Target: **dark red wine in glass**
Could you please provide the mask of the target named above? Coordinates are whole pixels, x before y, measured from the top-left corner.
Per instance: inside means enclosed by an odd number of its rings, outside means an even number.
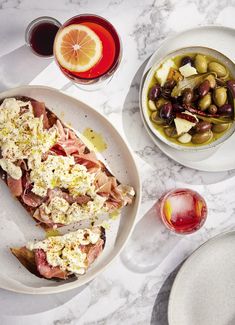
[[[51,17],[43,16],[45,17],[40,17],[31,22],[28,26],[26,30],[25,36],[27,45],[30,46],[31,50],[36,54],[43,57],[52,57],[53,55],[53,46],[55,37],[61,25],[57,20]]]

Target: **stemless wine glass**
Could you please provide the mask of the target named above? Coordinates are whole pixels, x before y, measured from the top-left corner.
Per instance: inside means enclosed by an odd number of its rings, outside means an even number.
[[[61,23],[53,17],[46,16],[42,16],[37,18],[29,23],[26,29],[25,34],[25,41],[34,54],[41,57],[49,58],[53,58],[53,47],[54,41],[56,34],[61,26]]]
[[[108,21],[102,17],[91,14],[82,14],[71,18],[62,25],[56,36],[54,44],[54,53],[55,59],[60,69],[66,77],[80,87],[85,86],[81,89],[90,90],[95,90],[105,83],[109,81],[120,64],[122,55],[122,47],[120,38],[114,26]],[[96,61],[96,53],[98,57]]]
[[[169,191],[162,196],[158,201],[136,225],[134,230],[121,256],[124,263],[128,268],[136,272],[149,272],[156,268],[176,246],[181,241],[182,237],[181,235],[188,235],[200,229],[203,225],[207,216],[207,206],[205,201],[200,194],[192,190],[183,188],[185,189],[176,189]]]

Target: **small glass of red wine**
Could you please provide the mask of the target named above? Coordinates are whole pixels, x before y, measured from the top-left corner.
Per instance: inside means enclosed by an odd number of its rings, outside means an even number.
[[[159,199],[158,205],[160,216],[165,226],[169,229],[178,234],[189,234],[194,232],[201,228],[205,221],[207,216],[207,206],[205,201],[203,197],[198,193],[190,189],[175,189],[168,192]]]
[[[27,45],[31,48],[32,52],[38,56],[48,58],[53,57],[53,50],[54,40],[56,35],[58,31],[62,24],[57,20],[55,18],[46,16],[42,16],[37,18],[30,23],[27,27],[25,33],[25,40]]]

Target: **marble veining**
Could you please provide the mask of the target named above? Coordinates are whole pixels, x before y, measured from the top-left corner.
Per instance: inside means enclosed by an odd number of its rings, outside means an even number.
[[[235,0],[128,0],[102,0],[98,1],[86,0],[0,0],[0,37],[1,41],[0,56],[0,90],[23,84],[42,84],[65,90],[69,94],[76,96],[106,115],[115,125],[126,139],[134,152],[140,171],[143,184],[143,197],[139,221],[124,251],[103,273],[86,286],[68,293],[52,296],[37,297],[29,298],[0,290],[0,323],[6,325],[16,324],[55,325],[114,325],[118,324],[133,325],[167,325],[167,303],[171,286],[179,266],[185,258],[202,243],[211,237],[223,231],[234,229],[233,221],[235,210],[234,202],[235,188],[234,182],[235,170],[227,172],[209,173],[198,171],[184,167],[165,156],[153,143],[147,134],[140,118],[138,96],[140,80],[148,59],[166,38],[184,29],[202,25],[214,24],[234,27]],[[28,50],[24,44],[24,31],[28,23],[37,16],[46,15],[53,16],[62,22],[73,15],[86,12],[100,14],[110,20],[117,28],[123,41],[123,59],[119,70],[108,85],[101,90],[89,93],[72,86],[58,71],[53,62],[31,57],[30,62],[31,69],[25,74],[27,64],[24,60]],[[178,237],[171,234],[154,220],[154,204],[163,192],[171,187],[188,187],[197,190],[205,196],[209,207],[210,215],[204,228],[196,234],[186,237]],[[132,263],[130,258],[139,252],[149,264],[146,270]],[[12,301],[21,308],[12,308]]]

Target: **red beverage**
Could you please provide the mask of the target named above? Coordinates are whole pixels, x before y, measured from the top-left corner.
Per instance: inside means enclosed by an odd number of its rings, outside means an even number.
[[[45,56],[49,56],[53,54],[53,45],[55,36],[59,28],[59,27],[51,23],[42,23],[41,25],[35,26],[31,33],[30,42],[30,44],[33,50],[40,55]]]
[[[161,198],[159,203],[160,205],[160,213],[163,223],[171,230],[177,233],[184,234],[192,233],[200,228],[204,223],[206,219],[207,215],[207,206],[205,201],[200,194],[196,192],[189,189],[178,189],[170,191]]]
[[[61,25],[57,20],[51,17],[43,16],[45,17],[40,17],[31,22],[28,26],[26,30],[26,42],[31,48],[34,53],[40,56],[49,57],[53,56],[53,46],[55,37]]]
[[[81,25],[86,27],[90,29],[98,38],[101,43],[102,50],[99,58],[95,64],[87,70],[83,71],[75,71],[76,69],[71,69],[67,68],[62,64],[60,59],[57,54],[61,50],[57,48],[58,38],[57,36],[55,40],[54,50],[55,58],[60,68],[65,75],[69,78],[76,82],[84,84],[88,83],[89,84],[98,82],[105,79],[114,73],[118,66],[120,62],[121,58],[121,46],[119,37],[113,25],[103,18],[99,16],[87,14],[76,16],[67,21],[60,29],[58,36],[66,27],[71,26],[79,27]],[[85,43],[83,40],[79,43],[78,39],[76,44],[74,40],[73,49],[76,50]],[[66,60],[66,50],[64,57]],[[79,59],[75,62],[79,63]],[[67,39],[69,42],[70,40],[68,37]],[[61,47],[63,50],[63,43]],[[69,53],[69,47],[67,51]]]

